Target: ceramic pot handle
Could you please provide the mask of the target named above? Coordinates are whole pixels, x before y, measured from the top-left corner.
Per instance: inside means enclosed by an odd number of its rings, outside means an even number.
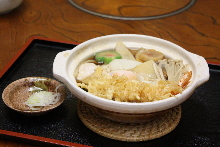
[[[209,72],[209,68],[207,63],[205,59],[204,58],[204,57],[191,53],[190,53],[192,56],[195,62],[196,67],[195,68],[197,69],[197,73],[195,73],[196,78],[195,79],[197,85],[195,86],[197,87],[209,80],[210,75]]]
[[[65,83],[66,81],[64,77],[65,77],[64,73],[65,74],[64,70],[65,72],[65,65],[67,56],[68,58],[69,52],[72,50],[66,50],[68,51],[59,52],[56,56],[53,63],[53,76],[57,79]]]

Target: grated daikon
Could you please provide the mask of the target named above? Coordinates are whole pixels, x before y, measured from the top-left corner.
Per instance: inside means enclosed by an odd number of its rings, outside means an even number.
[[[55,104],[59,101],[60,97],[60,93],[49,92],[45,91],[41,91],[39,92],[33,93],[28,99],[25,103],[27,105],[33,110],[38,110],[42,108],[43,106],[47,106]]]

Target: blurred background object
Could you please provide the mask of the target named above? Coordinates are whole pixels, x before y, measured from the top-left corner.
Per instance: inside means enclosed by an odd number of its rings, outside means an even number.
[[[22,2],[24,0],[0,0],[0,14],[5,14],[10,12],[14,9],[18,7]]]
[[[95,0],[68,0],[69,3],[75,7],[87,13],[102,17],[114,19],[129,20],[145,20],[158,19],[175,15],[184,12],[195,4],[196,0],[180,0],[182,1],[174,0],[165,1],[163,0],[157,0],[157,3],[153,0],[144,1],[142,0],[136,0],[132,1],[128,0],[111,0],[111,3],[109,3],[109,0],[103,0],[102,2],[98,2]]]

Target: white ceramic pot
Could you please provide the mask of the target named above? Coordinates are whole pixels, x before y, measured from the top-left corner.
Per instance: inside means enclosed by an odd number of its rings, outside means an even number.
[[[4,14],[9,12],[16,8],[17,7],[21,4],[23,0],[0,0],[0,14]]]
[[[58,53],[54,61],[53,67],[53,71],[54,77],[66,84],[71,93],[79,99],[84,102],[98,108],[114,112],[135,114],[156,112],[166,110],[182,103],[192,95],[196,88],[205,82],[209,79],[209,70],[208,65],[205,59],[198,55],[191,53],[187,51],[181,47],[175,44],[165,40],[153,37],[144,35],[126,34],[120,34],[116,35],[111,35],[95,38],[87,41],[79,45],[73,49],[65,51]],[[147,48],[152,48],[157,50],[165,54],[165,56],[177,59],[182,59],[185,64],[189,64],[192,72],[192,77],[191,82],[187,88],[180,94],[176,95],[176,97],[172,97],[159,101],[138,103],[120,102],[109,100],[95,96],[83,90],[76,85],[76,81],[73,75],[74,71],[79,64],[84,60],[89,57],[93,54],[97,52],[106,50],[114,48],[117,41],[121,41],[129,48],[138,48],[142,47]]]

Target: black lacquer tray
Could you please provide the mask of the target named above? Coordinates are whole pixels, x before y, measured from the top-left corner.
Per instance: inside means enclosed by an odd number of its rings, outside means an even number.
[[[138,142],[126,142],[109,139],[101,136],[93,132],[83,125],[77,114],[76,104],[77,102],[77,98],[70,94],[62,105],[54,110],[42,116],[26,116],[9,109],[0,98],[0,138],[24,142],[37,145],[48,146],[81,146],[110,147],[115,146],[124,147],[167,146],[216,146],[220,146],[220,66],[216,65],[210,64],[210,80],[206,83],[196,89],[195,93],[186,101],[181,105],[182,109],[182,115],[179,125],[170,133],[160,138],[148,141]],[[37,76],[53,78],[52,69],[54,59],[57,53],[65,50],[69,50],[77,46],[73,43],[69,43],[40,38],[32,38],[24,47],[20,53],[19,58],[14,61],[11,67],[3,75],[0,80],[0,94],[1,96],[5,87],[12,82],[20,78]]]

